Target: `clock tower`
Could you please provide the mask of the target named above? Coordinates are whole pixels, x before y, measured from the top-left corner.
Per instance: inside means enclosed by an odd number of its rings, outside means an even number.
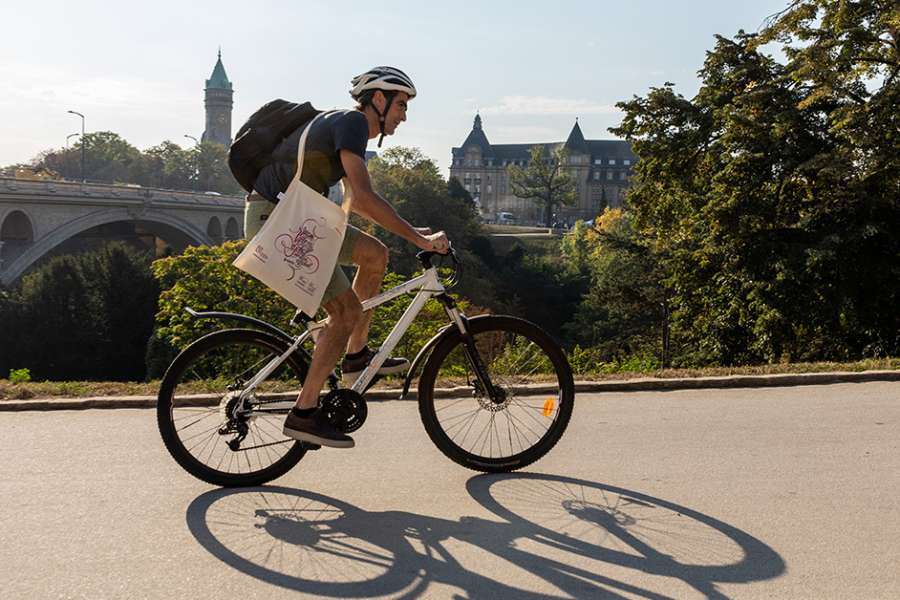
[[[205,129],[201,139],[205,142],[214,142],[228,147],[231,143],[231,117],[233,102],[232,98],[233,94],[232,85],[227,76],[221,60],[221,50],[219,50],[218,58],[210,78],[206,80],[205,95],[205,110],[206,114]]]

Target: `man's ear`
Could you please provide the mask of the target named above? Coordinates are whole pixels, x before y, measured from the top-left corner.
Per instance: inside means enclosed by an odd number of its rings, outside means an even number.
[[[387,100],[384,94],[381,90],[376,90],[372,97],[372,103],[377,107],[378,111],[383,113],[385,109]]]

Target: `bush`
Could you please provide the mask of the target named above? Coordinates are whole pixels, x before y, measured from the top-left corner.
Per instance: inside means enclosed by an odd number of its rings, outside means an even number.
[[[26,368],[20,369],[14,369],[9,372],[9,380],[12,384],[31,382],[31,375],[30,370]]]
[[[24,277],[16,288],[0,296],[0,329],[16,344],[0,344],[0,372],[26,367],[34,378],[44,380],[134,380],[144,378],[144,357],[146,341],[151,334],[158,290],[149,270],[150,254],[120,242],[114,242],[92,252],[54,257]]]

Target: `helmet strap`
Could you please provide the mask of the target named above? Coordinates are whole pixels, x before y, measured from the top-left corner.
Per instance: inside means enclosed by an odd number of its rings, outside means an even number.
[[[386,104],[383,112],[378,109],[372,101],[370,104],[379,117],[380,137],[378,143],[378,148],[381,148],[383,140],[385,136],[385,124],[386,116],[388,113],[396,93],[389,93],[382,90],[382,94],[386,97]]]

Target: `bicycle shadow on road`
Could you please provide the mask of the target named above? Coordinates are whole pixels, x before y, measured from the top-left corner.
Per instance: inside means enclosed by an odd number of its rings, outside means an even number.
[[[315,492],[279,487],[212,490],[194,499],[186,513],[189,530],[206,550],[233,568],[274,585],[323,597],[355,597],[393,594],[398,598],[419,598],[428,593],[430,584],[442,584],[463,590],[471,598],[622,598],[623,594],[655,599],[670,598],[671,589],[684,590],[685,584],[709,598],[727,598],[716,588],[716,583],[748,583],[776,577],[785,571],[784,562],[776,552],[755,537],[711,517],[651,496],[603,484],[559,476],[526,473],[500,476],[479,475],[467,481],[467,492],[501,521],[465,516],[454,520],[402,511],[370,511]],[[621,580],[623,569],[665,578],[652,580],[661,589],[655,592]]]

